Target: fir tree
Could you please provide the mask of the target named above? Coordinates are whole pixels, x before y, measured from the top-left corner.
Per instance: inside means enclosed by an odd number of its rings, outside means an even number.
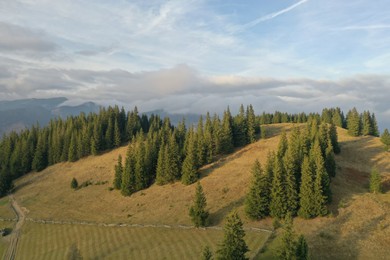
[[[183,163],[182,168],[182,175],[181,180],[183,184],[188,185],[193,183],[197,181],[199,176],[198,177],[198,172],[196,162],[195,135],[193,132],[190,132],[188,136],[188,144],[186,156]]]
[[[116,166],[115,164],[115,176],[113,184],[114,188],[119,190],[120,188],[121,190],[122,182],[123,167],[122,164],[122,157],[120,154],[118,157],[118,162]]]
[[[277,156],[281,158],[283,158],[287,150],[288,146],[288,142],[287,137],[285,132],[283,131],[281,135],[280,140],[278,146]]]
[[[298,193],[298,189],[297,185],[296,176],[297,175],[296,171],[300,171],[299,170],[296,164],[296,158],[294,157],[293,150],[289,147],[287,150],[284,160],[285,170],[285,176],[286,180],[285,183],[286,187],[287,211],[288,211],[294,216],[297,214],[299,198]]]
[[[385,150],[388,151],[390,150],[390,134],[388,129],[386,128],[382,134],[381,137],[381,141],[385,146]]]
[[[115,120],[114,129],[114,147],[119,147],[121,144],[122,139],[121,135],[120,128],[118,121],[119,120]]]
[[[245,203],[245,211],[249,217],[256,220],[264,218],[269,215],[269,205],[270,201],[269,194],[269,187],[270,185],[266,175],[263,172],[260,164],[258,160],[256,160],[252,168],[252,181],[251,186],[247,195]]]
[[[339,154],[340,152],[340,148],[338,142],[338,138],[337,129],[335,125],[333,124],[331,124],[328,131],[329,138],[331,142],[333,149],[333,150],[335,154]]]
[[[285,175],[284,168],[282,160],[279,156],[276,156],[274,165],[273,178],[271,191],[270,212],[270,216],[280,218],[284,217],[287,211],[287,202],[285,182]]]
[[[248,143],[254,143],[256,140],[256,119],[254,111],[252,105],[248,105],[246,111],[246,115],[247,129],[247,133]]]
[[[230,113],[229,108],[224,113],[221,130],[220,133],[220,152],[224,154],[227,154],[232,152],[234,147],[233,146],[233,142],[232,123],[232,118]]]
[[[373,133],[373,127],[372,122],[371,115],[369,111],[364,111],[361,117],[362,127],[362,135],[366,136],[368,135],[372,135]]]
[[[136,150],[134,171],[135,177],[135,190],[137,191],[143,189],[147,187],[147,184],[145,168],[145,145],[143,141],[139,141],[137,142],[138,146]]]
[[[284,228],[284,232],[282,236],[282,240],[281,247],[278,253],[279,253],[279,259],[288,260],[290,260],[295,259],[296,255],[296,248],[295,234],[293,230],[293,222],[292,217],[290,213],[288,213],[285,218]]]
[[[354,108],[348,112],[347,117],[347,125],[348,133],[352,136],[359,136],[361,133],[361,123],[360,116],[356,109],[357,108]]]
[[[130,142],[127,152],[124,171],[123,171],[122,175],[121,190],[122,195],[127,196],[129,196],[136,191],[135,169],[135,156],[132,150],[133,148],[133,144],[131,143]]]
[[[72,134],[72,135],[69,147],[68,157],[68,161],[73,162],[77,160],[78,159],[77,156],[77,150],[76,145],[77,143],[75,135],[76,134]]]
[[[315,210],[314,207],[314,183],[313,168],[308,157],[306,156],[305,155],[302,166],[301,181],[300,192],[299,196],[300,200],[300,208],[298,212],[298,215],[306,219],[311,218],[316,216]]]
[[[159,149],[158,156],[156,172],[156,182],[158,185],[162,185],[167,183],[166,178],[166,166],[167,166],[165,158],[167,158],[166,154],[167,152],[167,148],[164,142],[163,142],[160,147]]]
[[[235,260],[248,259],[244,256],[249,250],[244,240],[245,232],[243,228],[243,224],[240,218],[236,212],[231,212],[227,218],[226,223],[224,227],[224,239],[217,253],[217,259],[230,260]]]
[[[375,168],[373,168],[370,174],[369,186],[371,194],[372,193],[382,193],[382,190],[381,177],[377,169]]]
[[[215,148],[213,144],[213,132],[211,119],[209,113],[207,113],[206,118],[204,134],[204,145],[206,152],[206,161],[207,163],[211,163],[215,154]]]
[[[44,137],[45,136],[41,135],[38,140],[37,146],[35,151],[34,158],[32,162],[32,169],[38,172],[41,171],[46,168],[48,162],[47,159],[46,147],[45,144]]]
[[[240,108],[239,113],[238,115],[234,117],[233,124],[233,138],[234,146],[239,147],[244,145],[247,144],[247,126],[246,117],[243,105],[241,104]]]
[[[335,177],[336,173],[336,164],[334,154],[334,150],[332,144],[330,140],[328,140],[328,145],[325,152],[325,167],[327,172],[330,177]]]
[[[198,182],[196,188],[194,203],[191,207],[189,211],[189,214],[193,223],[194,223],[195,227],[203,227],[207,225],[207,222],[209,214],[207,210],[206,209],[207,204],[205,195],[203,191],[203,189],[200,183],[201,182]]]
[[[330,179],[328,174],[325,168],[324,160],[318,140],[316,140],[310,152],[310,159],[312,162],[314,169],[314,177],[315,175],[314,184],[314,206],[316,211],[316,215],[324,216],[327,212],[326,203],[331,201]]]
[[[379,137],[379,131],[377,122],[374,112],[371,117],[372,130],[372,134],[371,135],[378,137]]]
[[[302,235],[300,235],[297,240],[296,247],[296,259],[299,260],[308,260],[308,246],[305,237]]]

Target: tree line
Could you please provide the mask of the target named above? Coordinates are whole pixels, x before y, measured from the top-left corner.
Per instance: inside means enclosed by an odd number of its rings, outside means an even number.
[[[59,118],[51,120],[47,126],[42,127],[37,124],[18,133],[14,132],[3,136],[0,142],[0,196],[4,196],[12,187],[13,180],[31,171],[40,171],[53,164],[68,161],[72,162],[89,155],[96,155],[115,148],[127,143],[132,147],[124,159],[121,178],[117,178],[116,187],[123,186],[130,187],[123,194],[130,194],[135,191],[146,187],[155,181],[161,185],[179,179],[188,184],[197,180],[197,170],[203,165],[211,162],[220,155],[232,152],[234,148],[254,142],[261,132],[260,125],[276,123],[303,123],[314,118],[318,120],[327,122],[331,120],[338,126],[346,126],[346,120],[339,108],[333,109],[325,109],[321,115],[317,113],[307,113],[292,114],[279,112],[256,115],[251,104],[245,108],[241,105],[238,115],[232,116],[228,107],[224,113],[222,119],[216,114],[212,116],[208,113],[205,118],[201,117],[196,126],[187,126],[184,120],[176,126],[171,125],[169,118],[162,119],[157,115],[139,115],[137,108],[127,112],[118,106],[103,108],[97,113],[82,114],[64,119]],[[374,132],[376,124],[375,117],[371,115],[371,121],[374,125]],[[118,164],[118,175],[121,168]],[[133,176],[137,176],[136,182]]]

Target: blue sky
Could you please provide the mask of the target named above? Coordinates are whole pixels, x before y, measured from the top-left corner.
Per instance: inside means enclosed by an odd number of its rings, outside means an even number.
[[[258,110],[318,111],[327,106],[339,106],[346,110],[354,106],[374,111],[379,119],[390,126],[390,84],[390,9],[387,1],[292,0],[276,1],[152,1],[33,0],[1,0],[0,5],[0,99],[13,99],[31,97],[65,96],[76,102],[91,100],[106,104],[118,103],[129,106],[138,105],[144,110],[163,108],[172,112],[191,112],[220,111],[228,105],[234,107],[242,103],[254,103]]]

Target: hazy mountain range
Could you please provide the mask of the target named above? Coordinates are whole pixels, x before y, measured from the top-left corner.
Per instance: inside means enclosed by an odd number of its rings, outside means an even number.
[[[39,99],[26,99],[7,101],[0,101],[0,136],[11,131],[19,131],[30,127],[34,124],[39,123],[40,126],[44,126],[48,124],[51,119],[58,117],[65,118],[72,115],[77,115],[83,112],[87,114],[91,112],[98,112],[101,106],[93,102],[86,102],[76,106],[63,105],[68,99],[64,97],[55,97],[57,98]],[[199,118],[199,114],[170,114],[162,109],[154,110],[153,111],[145,112],[146,115],[156,114],[161,116],[162,118],[167,116],[170,117],[171,123],[175,125],[184,118],[185,118],[187,124],[196,123]]]

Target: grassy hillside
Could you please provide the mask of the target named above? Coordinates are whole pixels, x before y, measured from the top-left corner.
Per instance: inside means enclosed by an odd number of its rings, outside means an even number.
[[[191,225],[188,215],[188,209],[192,201],[196,185],[183,186],[180,182],[163,186],[154,185],[129,197],[123,197],[119,191],[109,191],[114,175],[114,165],[119,154],[126,155],[126,146],[100,156],[86,158],[74,163],[63,163],[48,168],[41,172],[27,175],[17,181],[15,197],[27,213],[27,217],[35,219],[85,221],[90,222],[148,224]],[[344,129],[338,129],[342,152],[336,158],[338,164],[337,175],[332,182],[333,200],[330,216],[307,221],[299,218],[295,218],[295,226],[297,231],[306,235],[313,259],[343,259],[347,258],[372,259],[386,259],[390,243],[390,153],[385,153],[378,138],[370,137],[349,137]],[[222,157],[216,162],[203,168],[201,172],[201,181],[206,195],[211,216],[211,225],[221,226],[224,218],[230,210],[237,207],[247,226],[256,227],[271,228],[271,218],[258,222],[251,222],[243,215],[243,204],[251,176],[250,169],[256,157],[264,165],[268,151],[276,149],[279,139],[279,133],[283,130],[287,131],[293,127],[289,124],[280,124],[267,126],[268,138],[247,146],[226,157]],[[385,189],[386,193],[382,195],[372,195],[367,193],[369,172],[374,164],[384,176]],[[43,225],[47,231],[27,231],[36,228],[39,224],[28,223],[22,237],[19,252],[27,250],[33,235],[43,232],[51,232],[51,228],[61,229],[55,225]],[[81,183],[89,180],[94,184],[76,191],[70,189],[70,183],[73,176]],[[71,227],[64,227],[58,236],[78,237],[81,241],[82,230],[79,237]],[[266,251],[257,258],[263,259],[272,257],[271,249]],[[277,238],[269,243],[267,248],[276,248]],[[191,230],[187,240],[192,240]],[[105,181],[109,183],[96,185]],[[117,244],[119,251],[122,245]]]

